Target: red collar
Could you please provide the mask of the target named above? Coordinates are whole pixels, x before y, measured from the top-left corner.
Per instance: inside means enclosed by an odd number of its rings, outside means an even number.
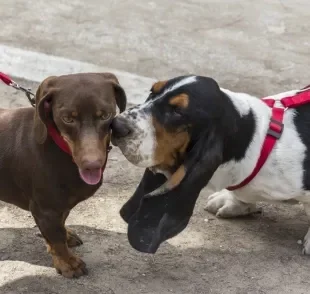
[[[310,102],[310,88],[309,86],[299,91],[296,95],[285,97],[279,100],[277,100],[271,97],[264,98],[262,99],[272,110],[269,126],[261,151],[260,156],[252,173],[244,180],[240,183],[236,185],[228,187],[225,189],[232,191],[243,187],[249,183],[258,173],[266,161],[272,150],[276,142],[281,136],[284,128],[283,119],[285,110],[289,108],[295,108],[302,105]],[[276,101],[281,105],[275,107]]]
[[[54,123],[49,123],[47,127],[47,130],[49,135],[57,146],[64,152],[72,156],[71,150],[70,149],[67,143],[60,134],[53,124]]]
[[[64,152],[71,156],[72,156],[71,150],[70,149],[67,143],[56,128],[53,123],[49,123],[47,127],[47,130],[49,135],[57,146]],[[106,159],[104,165],[102,169],[102,173],[104,172],[107,161],[108,154],[109,152],[112,148],[111,146],[108,146],[107,149]]]

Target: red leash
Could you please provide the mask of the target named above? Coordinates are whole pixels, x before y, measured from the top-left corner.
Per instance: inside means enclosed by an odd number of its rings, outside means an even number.
[[[267,134],[263,143],[261,151],[260,156],[254,169],[250,175],[244,180],[240,183],[236,185],[232,186],[226,188],[227,190],[232,191],[243,187],[249,183],[258,173],[266,161],[273,149],[277,140],[281,137],[284,128],[283,119],[285,110],[289,108],[295,108],[302,105],[310,102],[310,88],[309,86],[299,91],[296,95],[292,96],[285,97],[278,101],[282,105],[279,107],[274,107],[276,100],[272,98],[261,99],[272,109],[272,113]]]
[[[14,81],[7,75],[1,72],[0,73],[0,80],[2,80],[5,84],[23,92],[24,92],[28,99],[30,103],[34,108],[35,106],[35,94],[31,92],[31,89],[27,89],[21,86]]]

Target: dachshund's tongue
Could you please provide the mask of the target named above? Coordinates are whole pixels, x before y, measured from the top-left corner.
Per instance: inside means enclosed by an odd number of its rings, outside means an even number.
[[[102,168],[98,168],[100,169],[83,169],[85,170],[79,169],[79,171],[80,175],[83,181],[88,184],[91,185],[95,185],[99,183],[101,179],[102,175]]]

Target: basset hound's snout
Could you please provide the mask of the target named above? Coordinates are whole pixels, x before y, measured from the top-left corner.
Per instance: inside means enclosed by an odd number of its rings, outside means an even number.
[[[113,138],[118,139],[123,138],[127,136],[131,133],[132,133],[133,129],[129,122],[126,118],[121,116],[117,116],[112,122],[111,126],[112,132],[112,143],[115,145],[117,145],[113,143],[116,143],[114,139]]]

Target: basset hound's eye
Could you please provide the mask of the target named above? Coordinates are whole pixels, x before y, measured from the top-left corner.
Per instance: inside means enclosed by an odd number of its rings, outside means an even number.
[[[172,112],[175,117],[178,117],[182,116],[181,109],[177,107],[173,107]]]
[[[181,109],[177,107],[174,107],[173,109],[173,113],[179,115],[181,115]]]
[[[179,107],[168,105],[166,112],[166,117],[169,118],[169,119],[174,121],[180,119],[183,115],[182,109],[179,108]]]

